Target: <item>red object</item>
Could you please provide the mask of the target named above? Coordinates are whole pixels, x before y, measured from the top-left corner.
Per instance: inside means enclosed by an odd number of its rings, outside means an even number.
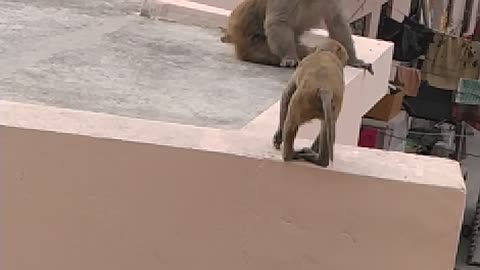
[[[379,130],[375,128],[369,127],[362,127],[360,133],[359,139],[358,146],[362,147],[375,148],[376,148]]]

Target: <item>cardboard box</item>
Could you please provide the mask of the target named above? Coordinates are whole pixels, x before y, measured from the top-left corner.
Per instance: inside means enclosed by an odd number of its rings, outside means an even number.
[[[381,99],[370,111],[365,114],[365,117],[383,121],[388,121],[395,117],[401,110],[402,106],[403,99],[406,94],[402,91],[395,94],[388,94]]]

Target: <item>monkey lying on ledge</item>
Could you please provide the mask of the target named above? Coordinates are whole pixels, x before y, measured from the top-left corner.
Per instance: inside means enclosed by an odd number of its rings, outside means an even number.
[[[229,18],[227,29],[223,29],[224,35],[221,39],[222,43],[234,43],[237,59],[263,64],[290,67],[296,66],[298,62],[310,53],[313,49],[300,44],[300,36],[311,29],[319,26],[324,18],[329,33],[329,37],[341,43],[347,51],[349,58],[348,65],[368,70],[373,75],[372,65],[357,58],[353,43],[351,30],[343,12],[342,0],[243,0],[232,12]]]
[[[318,46],[315,51],[304,58],[299,64],[288,84],[282,96],[280,107],[280,117],[279,126],[273,138],[274,147],[279,150],[283,141],[283,161],[302,159],[326,168],[333,159],[333,152],[336,124],[342,106],[344,90],[344,68],[348,60],[347,50],[338,42],[330,38],[325,43]],[[313,119],[321,119],[321,130],[311,147],[298,151],[294,151],[294,141],[300,126]]]

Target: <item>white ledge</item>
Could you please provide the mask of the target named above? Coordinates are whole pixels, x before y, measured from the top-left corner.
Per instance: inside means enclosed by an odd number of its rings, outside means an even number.
[[[102,138],[153,144],[224,153],[258,159],[270,159],[281,162],[281,153],[273,148],[270,137],[255,136],[243,130],[237,131],[208,128],[116,116],[107,114],[12,102],[0,100],[0,126],[49,131]],[[345,173],[426,185],[435,185],[464,190],[464,184],[457,162],[441,158],[430,157],[349,146],[338,144],[335,147],[335,159],[333,165],[329,170]],[[298,147],[310,145],[311,140],[298,139]],[[297,166],[317,167],[306,163],[294,162]]]

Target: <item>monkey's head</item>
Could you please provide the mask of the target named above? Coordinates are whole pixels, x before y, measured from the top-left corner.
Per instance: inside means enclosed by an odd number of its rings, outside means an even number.
[[[337,58],[341,61],[344,66],[346,66],[349,59],[348,53],[343,45],[337,41],[330,38],[328,38],[320,44],[316,46],[316,48],[315,52],[319,52],[326,51],[330,52],[337,56]]]

